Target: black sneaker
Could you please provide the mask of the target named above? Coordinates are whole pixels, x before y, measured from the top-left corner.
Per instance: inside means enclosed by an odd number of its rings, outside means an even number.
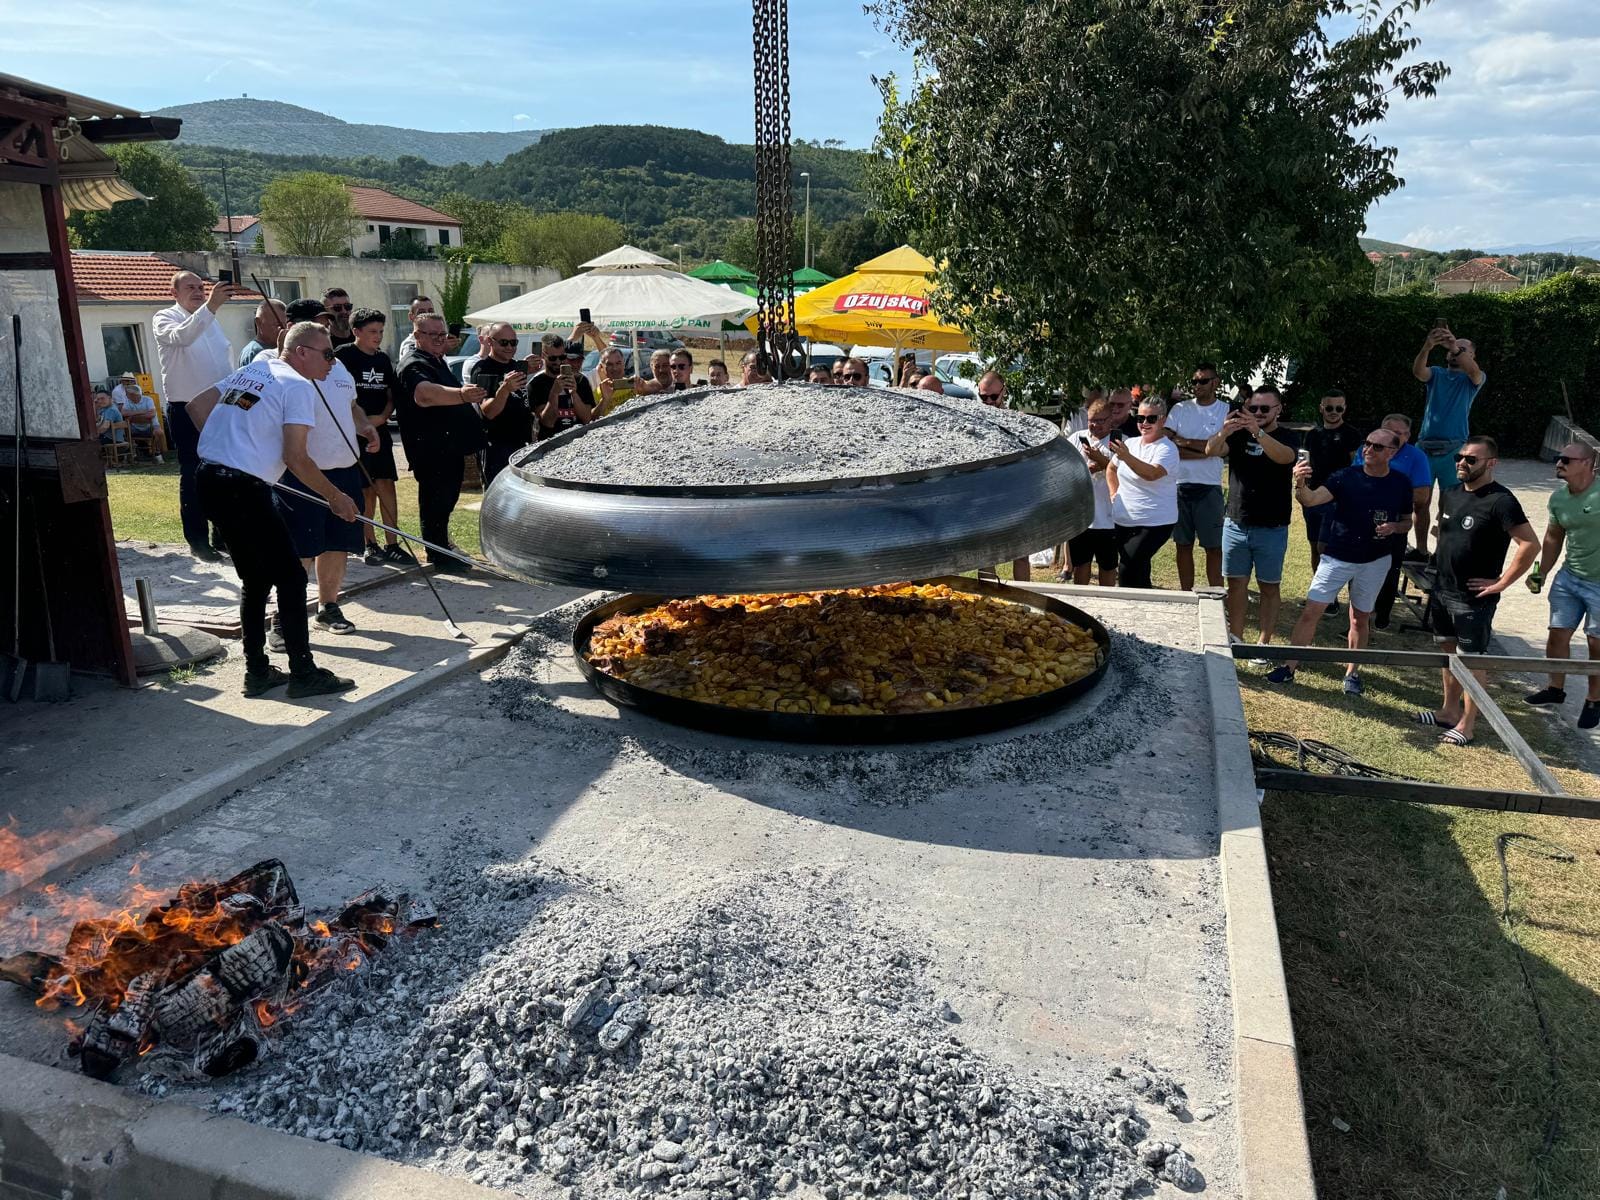
[[[1586,730],[1593,729],[1600,725],[1600,700],[1586,700],[1582,707],[1577,722],[1577,727]]]
[[[390,563],[403,566],[412,566],[417,565],[417,559],[409,550],[396,543],[386,546],[382,552],[384,560]]]
[[[363,564],[371,566],[379,566],[385,564],[391,560],[376,543],[367,543],[362,558]]]
[[[1330,603],[1325,611],[1325,615],[1330,616],[1338,616],[1342,611],[1342,606],[1338,600],[1335,600]]]
[[[1534,706],[1558,706],[1564,703],[1566,699],[1566,691],[1548,686],[1525,696],[1525,703]]]
[[[438,574],[469,575],[471,565],[462,559],[438,557],[428,560]]]
[[[287,695],[291,700],[344,692],[356,687],[355,680],[338,676],[326,668],[316,667],[308,671],[291,675],[288,681]]]
[[[201,561],[209,563],[216,563],[222,561],[222,555],[209,545],[190,545],[190,551],[192,556]]]
[[[338,603],[323,605],[314,619],[318,627],[331,633],[344,635],[355,632],[357,627],[344,616]]]
[[[267,648],[274,653],[287,654],[287,647],[283,635],[280,620],[275,616],[268,630],[267,637]]]
[[[248,698],[259,697],[268,691],[284,685],[290,682],[290,675],[275,665],[268,664],[262,671],[247,669],[243,686],[243,695]]]

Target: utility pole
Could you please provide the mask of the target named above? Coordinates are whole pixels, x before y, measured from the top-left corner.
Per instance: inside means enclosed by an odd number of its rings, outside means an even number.
[[[805,229],[804,242],[803,267],[809,268],[811,264],[810,231],[810,209],[811,177],[809,172],[802,172],[801,177],[805,182],[805,214],[804,221]]]

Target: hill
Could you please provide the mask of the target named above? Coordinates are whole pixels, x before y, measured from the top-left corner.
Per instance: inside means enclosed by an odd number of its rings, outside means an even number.
[[[1422,248],[1366,237],[1359,237],[1358,242],[1361,250],[1365,253],[1374,251],[1385,254],[1414,253],[1430,253]]]
[[[1556,242],[1544,244],[1521,243],[1501,246],[1492,249],[1490,253],[1519,255],[1536,254],[1560,254],[1580,256],[1593,259],[1600,258],[1600,237],[1575,237]]]
[[[391,162],[408,155],[438,165],[496,162],[537,142],[547,130],[524,130],[500,132],[435,132],[389,126],[348,123],[323,113],[282,102],[243,98],[200,102],[161,109],[155,115],[181,118],[183,122],[179,145],[205,145],[270,154],[370,157]]]

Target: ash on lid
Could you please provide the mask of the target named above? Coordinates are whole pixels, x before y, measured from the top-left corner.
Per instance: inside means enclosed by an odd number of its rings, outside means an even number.
[[[634,402],[577,435],[550,442],[519,463],[538,476],[576,483],[691,487],[711,485],[797,483],[930,470],[975,462],[1042,445],[1059,434],[1055,426],[1038,418],[953,397],[894,389],[838,388],[799,384],[776,384],[670,394]]]

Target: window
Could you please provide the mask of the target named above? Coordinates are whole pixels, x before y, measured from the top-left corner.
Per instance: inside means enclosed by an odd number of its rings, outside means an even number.
[[[366,225],[366,232],[371,233],[375,231],[375,226],[370,223]]]
[[[138,325],[102,325],[101,332],[108,378],[114,379],[125,372],[137,375],[145,372],[141,349],[141,331]]]
[[[438,244],[442,246],[450,246],[450,233],[448,229],[444,228],[439,228],[439,239]]]
[[[397,355],[400,344],[412,332],[408,314],[410,302],[420,294],[420,283],[388,281],[386,285],[390,312],[387,331],[391,355]]]
[[[521,295],[523,290],[521,285],[517,284],[501,284],[499,287],[499,298],[500,302],[505,302],[516,298]]]
[[[386,224],[379,224],[377,228],[380,244],[387,244],[391,236],[391,227]]]
[[[270,279],[268,283],[268,289],[272,297],[288,303],[301,298],[302,294],[299,280],[293,279]]]
[[[420,284],[413,282],[396,282],[390,281],[387,285],[389,304],[391,308],[408,308],[410,303],[420,294]]]

